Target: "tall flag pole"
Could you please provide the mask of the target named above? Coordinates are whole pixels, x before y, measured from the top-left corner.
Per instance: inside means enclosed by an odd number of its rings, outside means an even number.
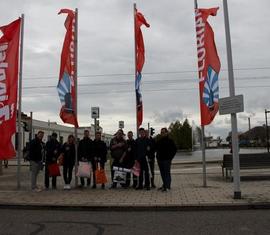
[[[137,138],[139,134],[138,129],[138,117],[137,98],[136,86],[137,76],[136,77],[137,71],[137,53],[136,36],[136,3],[134,3],[133,6],[134,23],[134,54],[135,60],[134,58],[135,66],[134,65],[135,73],[135,95],[136,101],[135,105],[136,113],[136,126]]]
[[[76,102],[75,109],[75,114],[77,118],[78,108],[78,79],[77,81],[78,77],[78,55],[78,8],[76,8],[75,11],[75,41],[74,39],[75,47],[75,52],[74,50],[75,58],[75,71],[74,75],[75,79],[75,98]],[[77,126],[74,126],[75,144],[75,171],[77,174],[78,168],[78,137]],[[79,186],[78,185],[78,178],[76,173],[75,175],[75,187]]]
[[[78,163],[77,148],[77,130],[78,126],[77,113],[77,62],[78,52],[77,48],[78,40],[78,11],[77,7],[75,11],[68,9],[61,9],[58,14],[64,13],[68,14],[65,23],[65,27],[67,31],[65,37],[62,51],[61,56],[61,61],[59,77],[59,81],[57,87],[58,92],[62,107],[61,106],[60,117],[64,123],[74,124],[75,148],[75,172],[77,172]],[[75,177],[75,185],[77,188],[79,178]]]
[[[21,120],[21,116],[22,96],[22,82],[23,62],[23,49],[24,29],[24,14],[22,14],[21,17],[21,21],[20,40],[20,52],[19,79],[19,90],[18,115],[18,146],[17,153],[18,151],[17,168],[17,188],[20,189],[21,185],[20,181],[21,175],[21,168],[22,148],[22,139]]]
[[[16,133],[16,116],[18,115],[18,134],[19,132],[18,140],[20,141],[21,132],[20,125],[21,90],[22,60],[22,47],[23,29],[21,29],[23,16],[22,14],[22,19],[20,18],[5,26],[0,26],[0,31],[2,32],[2,36],[0,38],[0,141],[0,160],[5,160],[10,159],[16,156],[16,152],[12,143],[12,138]],[[21,30],[21,34],[20,67],[20,75],[18,74],[19,60],[20,28]],[[20,163],[20,150],[20,146],[18,146],[18,163]],[[18,100],[18,79],[20,79],[19,90],[19,103]],[[18,176],[18,189],[20,185],[19,178],[19,173]],[[19,105],[19,115],[17,112],[17,108]],[[20,169],[21,168],[17,168],[18,174]]]
[[[238,134],[237,125],[237,117],[236,113],[231,113],[232,138],[232,143],[233,165],[233,170],[234,192],[234,199],[241,199],[240,180],[239,156]],[[236,96],[235,95],[234,77],[233,66],[232,54],[231,43],[230,29],[229,22],[229,18],[227,0],[223,0],[224,15],[225,29],[226,39],[228,68],[230,97]]]
[[[138,135],[138,130],[142,123],[143,119],[143,107],[141,89],[142,70],[145,60],[145,53],[144,42],[142,33],[141,28],[142,25],[145,25],[146,27],[150,27],[143,15],[139,12],[138,12],[136,7],[136,3],[134,3],[134,33],[135,41],[134,39],[135,45],[135,82],[136,104],[136,121],[137,137]]]
[[[195,15],[196,31],[197,45],[198,67],[199,82],[200,100],[201,119],[202,137],[202,150],[203,172],[203,186],[206,187],[206,171],[205,148],[205,133],[204,126],[210,124],[213,120],[218,110],[219,89],[218,82],[218,76],[220,69],[220,62],[218,54],[216,48],[214,37],[214,33],[210,25],[207,21],[208,15],[216,16],[218,8],[202,9],[198,8],[197,0],[194,3],[195,7]]]

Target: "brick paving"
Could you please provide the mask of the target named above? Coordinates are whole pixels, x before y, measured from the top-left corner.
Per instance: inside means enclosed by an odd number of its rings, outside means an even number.
[[[7,169],[3,169],[3,174],[0,178],[0,205],[11,205],[54,206],[107,207],[164,207],[199,206],[222,206],[264,204],[270,204],[270,175],[268,171],[259,170],[242,172],[242,175],[255,176],[261,175],[264,179],[252,178],[241,182],[242,199],[238,200],[233,200],[233,183],[222,178],[220,166],[216,164],[208,165],[207,188],[202,187],[202,179],[200,164],[190,165],[186,165],[178,164],[173,166],[172,173],[172,190],[168,192],[161,192],[156,189],[151,189],[150,191],[118,188],[116,189],[109,189],[109,182],[106,186],[106,190],[102,190],[99,185],[97,189],[86,188],[82,189],[75,189],[74,187],[69,191],[63,190],[63,178],[59,176],[57,182],[58,186],[58,190],[51,190],[35,193],[30,190],[30,178],[29,167],[22,165],[21,184],[21,189],[17,191],[16,166],[11,166]],[[157,170],[156,173],[156,185],[161,186],[161,180]],[[39,176],[39,185],[43,185],[43,171]],[[109,170],[106,176],[110,176]]]

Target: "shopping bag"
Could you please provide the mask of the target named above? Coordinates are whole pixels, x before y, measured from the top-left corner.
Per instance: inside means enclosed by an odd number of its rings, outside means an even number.
[[[126,176],[127,172],[118,170],[116,170],[115,169],[114,174],[113,182],[118,183],[126,183]]]
[[[138,177],[140,174],[140,164],[137,160],[134,165],[131,170],[131,171],[133,174],[134,175]]]
[[[103,184],[107,183],[107,179],[106,175],[105,170],[101,168],[98,166],[97,167],[97,168],[95,172],[96,184]]]
[[[56,163],[52,163],[48,165],[48,172],[50,177],[59,176],[61,176],[60,171],[59,165]]]
[[[79,164],[76,176],[84,178],[91,178],[91,167],[89,163],[87,162],[83,162],[79,161]]]

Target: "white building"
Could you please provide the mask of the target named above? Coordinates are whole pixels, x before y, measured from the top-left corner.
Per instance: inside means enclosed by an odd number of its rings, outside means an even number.
[[[70,126],[67,126],[48,121],[48,122],[33,119],[31,125],[31,118],[27,117],[23,116],[25,117],[22,117],[22,148],[26,146],[26,143],[30,141],[38,132],[38,131],[42,131],[44,132],[44,136],[43,140],[44,142],[48,141],[53,132],[57,133],[59,142],[63,143],[68,140],[67,139],[70,134],[74,134],[74,127]],[[84,130],[89,130],[91,139],[94,140],[95,135],[94,137],[95,130],[94,125],[92,125],[88,127],[81,127],[77,128],[77,133],[78,139],[82,139],[83,137]],[[108,146],[110,141],[113,137],[114,136],[110,134],[103,133],[103,129],[99,126],[98,129],[102,134],[102,138]],[[17,142],[14,137],[14,143]],[[32,136],[30,136],[31,134],[32,133]],[[31,127],[32,124],[32,128]]]

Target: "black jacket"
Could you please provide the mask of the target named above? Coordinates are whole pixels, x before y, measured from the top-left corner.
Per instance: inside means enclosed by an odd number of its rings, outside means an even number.
[[[29,150],[29,157],[30,161],[37,161],[35,162],[43,161],[44,159],[44,142],[43,142],[37,138],[33,139],[30,143]]]
[[[61,154],[62,153],[64,154],[64,158],[63,165],[67,166],[71,166],[75,165],[75,144],[70,144],[66,143],[62,146],[61,150]]]
[[[78,147],[78,160],[80,161],[84,160],[91,161],[91,160],[93,156],[93,141],[89,138],[85,138],[85,137],[81,140],[80,141]]]
[[[174,157],[176,153],[177,149],[175,144],[173,140],[168,137],[164,137],[157,141],[156,146],[156,152],[157,152],[156,156],[158,161],[172,160]]]
[[[129,139],[125,142],[127,143],[127,148],[125,156],[123,160],[123,167],[128,168],[128,169],[133,167],[134,163],[135,163],[136,153],[136,143],[134,139],[130,140]]]
[[[49,140],[46,144],[46,163],[52,163],[56,162],[58,157],[60,153],[61,146],[59,142],[55,139],[53,139]]]
[[[107,147],[105,142],[101,140],[96,140],[96,138],[93,142],[93,157],[98,159],[96,160],[103,164],[104,163],[107,161]]]
[[[141,161],[145,161],[146,159],[146,155],[149,158],[151,148],[151,144],[149,139],[145,137],[146,138],[140,138],[136,139],[136,160]]]

